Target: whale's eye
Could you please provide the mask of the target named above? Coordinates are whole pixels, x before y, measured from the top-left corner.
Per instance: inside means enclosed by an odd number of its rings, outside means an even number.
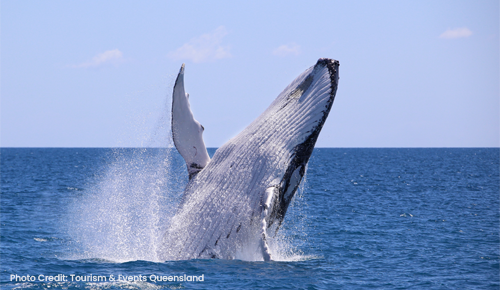
[[[309,74],[304,81],[301,82],[297,88],[292,91],[288,97],[288,99],[296,99],[300,98],[305,91],[309,88],[313,81],[313,77],[312,74]]]

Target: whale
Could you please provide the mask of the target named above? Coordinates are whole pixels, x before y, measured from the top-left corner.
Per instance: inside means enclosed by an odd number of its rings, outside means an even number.
[[[221,259],[240,259],[249,253],[261,260],[267,261],[272,260],[274,255],[268,241],[275,237],[283,221],[289,206],[306,172],[308,163],[319,135],[332,107],[337,90],[339,78],[339,61],[322,57],[314,65],[307,69],[287,86],[261,115],[236,136],[216,150],[212,158],[210,158],[203,140],[204,127],[196,120],[190,108],[189,95],[185,92],[184,81],[185,64],[183,64],[176,79],[172,94],[171,123],[172,138],[176,149],[185,160],[189,178],[178,208],[171,220],[158,253],[159,259],[164,261],[173,260],[204,259],[216,258]]]

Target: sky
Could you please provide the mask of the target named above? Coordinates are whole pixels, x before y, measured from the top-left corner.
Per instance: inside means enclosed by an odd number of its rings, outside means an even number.
[[[219,147],[236,135],[262,113],[292,80],[322,57],[340,60],[340,81],[334,104],[317,142],[316,147],[500,147],[499,40],[499,1],[172,1],[6,1],[0,2],[0,62],[1,147],[123,147],[172,146],[168,138],[170,117],[169,112],[173,83],[182,63],[186,63],[185,84],[195,118],[205,127],[204,138],[207,147]]]

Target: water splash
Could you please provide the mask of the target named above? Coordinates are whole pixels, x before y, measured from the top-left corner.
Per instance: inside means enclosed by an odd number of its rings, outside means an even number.
[[[139,107],[136,111],[129,114],[130,124],[122,135],[131,140],[118,140],[119,144],[140,144],[145,148],[115,148],[106,158],[107,167],[103,173],[91,180],[83,195],[77,196],[69,209],[67,230],[72,240],[71,250],[74,259],[101,259],[118,262],[139,260],[158,261],[157,251],[175,210],[187,180],[187,176],[180,166],[178,153],[173,148],[170,130],[170,101],[164,96],[171,92],[175,75],[168,76],[170,86],[159,85],[140,92],[136,92],[129,96],[129,102],[146,98],[162,96],[158,103],[163,103],[163,107],[157,105],[153,108]],[[160,83],[168,83],[163,78]],[[133,137],[128,135],[134,133]]]
[[[180,190],[176,178],[170,178],[172,171],[170,167],[173,151],[169,149],[149,149],[116,149],[113,153],[114,161],[96,184],[90,189],[90,193],[79,197],[73,205],[69,231],[79,251],[80,258],[98,258],[120,262],[138,260],[158,261],[157,251],[170,220],[174,212]]]

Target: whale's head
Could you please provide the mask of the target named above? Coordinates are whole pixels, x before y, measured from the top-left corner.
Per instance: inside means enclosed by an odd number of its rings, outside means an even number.
[[[339,77],[339,62],[331,59],[322,58],[312,67],[307,70],[294,80],[277,98],[256,122],[252,128],[266,128],[267,132],[258,132],[264,135],[273,135],[268,141],[277,153],[282,150],[289,153],[278,159],[280,172],[279,184],[273,185],[276,187],[273,208],[268,220],[268,226],[278,229],[284,217],[288,207],[305,173],[308,161],[312,153],[320,132],[327,118],[335,98]]]
[[[279,131],[284,133],[282,146],[288,147],[293,146],[294,154],[297,162],[307,162],[311,154],[320,132],[327,118],[335,98],[339,77],[339,62],[331,59],[322,58],[312,67],[307,70],[294,80],[277,98],[270,107],[264,114],[269,112],[272,117],[268,121],[274,122],[274,127]]]

